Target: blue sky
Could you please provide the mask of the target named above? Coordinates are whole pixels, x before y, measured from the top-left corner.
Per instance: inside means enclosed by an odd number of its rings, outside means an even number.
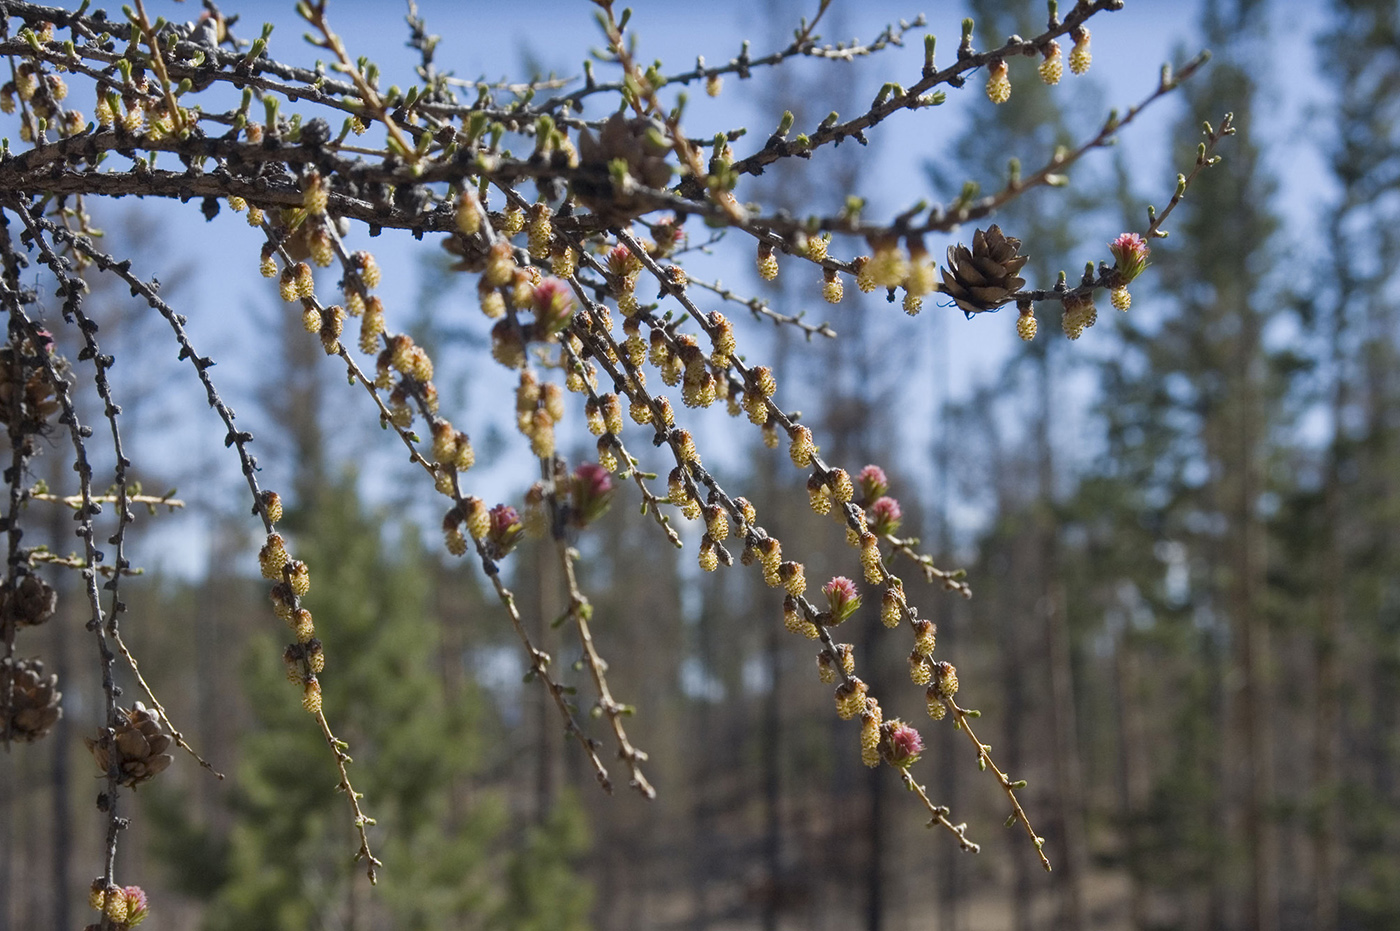
[[[588,1],[510,3],[419,0],[430,31],[443,35],[437,64],[465,79],[519,78],[527,53],[545,67],[573,76],[599,36]],[[170,265],[227,250],[232,260],[220,262],[218,275],[200,275],[185,308],[197,345],[216,346],[250,341],[277,307],[272,287],[256,275],[258,236],[228,215],[207,226],[178,205],[153,205],[173,245],[162,260]],[[1311,36],[1322,18],[1314,3],[1280,3],[1273,35],[1271,127],[1281,143],[1274,166],[1282,178],[1291,229],[1299,236],[1329,192],[1319,180],[1322,164],[1307,127],[1307,106],[1316,102]],[[1200,4],[1170,0],[1128,0],[1125,11],[1094,17],[1092,86],[1110,106],[1128,106],[1155,88],[1161,63],[1198,50],[1192,39]],[[669,71],[689,68],[700,53],[711,63],[728,61],[748,36],[757,55],[783,44],[792,25],[775,30],[765,18],[764,2],[665,3],[644,1],[632,4],[641,60],[663,59]],[[983,93],[976,77],[941,109],[898,115],[872,134],[884,191],[872,189],[869,216],[888,216],[928,193],[922,166],[963,129],[963,103]],[[956,397],[995,371],[1016,340],[1010,315],[985,315],[971,321],[927,312],[917,322],[946,344],[947,382]],[[340,0],[330,5],[331,20],[353,54],[367,54],[381,65],[385,83],[411,84],[413,55],[406,45],[400,4]],[[717,101],[693,88],[686,122],[693,135],[706,136],[721,128],[749,124],[753,134],[735,147],[742,156],[747,143],[760,146],[770,128],[752,124],[760,80],[745,83],[730,79]],[[418,245],[408,237],[388,233],[374,241],[355,229],[351,245],[372,246],[383,267],[391,329],[399,307],[409,314],[419,295]],[[1122,145],[1146,176],[1161,179],[1148,196],[1165,202],[1176,168],[1167,164],[1165,131],[1175,121],[1175,104],[1168,99],[1123,134]],[[299,37],[305,30],[288,3],[230,2],[225,7],[242,12],[241,35],[255,36],[262,19],[276,22],[272,54],[281,59],[309,65],[317,56]],[[883,2],[854,4],[837,0],[832,15],[842,38],[870,39],[887,23],[919,14],[920,5]],[[852,70],[852,79],[873,94],[883,80],[917,81],[923,48],[916,32],[907,47],[882,53],[875,62]],[[940,61],[952,58],[963,12],[960,4],[932,3],[922,7],[939,42]],[[716,258],[713,273],[734,286],[748,286],[753,277],[750,248]],[[241,368],[231,360],[215,371],[234,398],[250,393],[263,374],[256,368]],[[506,459],[494,473],[477,477],[493,495],[517,493],[519,467]],[[191,572],[204,563],[202,544],[192,541],[166,560]],[[189,416],[211,422],[197,429],[205,436],[222,435],[200,404],[189,405]],[[1110,171],[1109,154],[1099,152],[1078,171]],[[1061,93],[1085,93],[1091,85],[1067,75]],[[904,442],[926,452],[929,437],[915,427]],[[172,5],[165,15],[182,19],[197,12],[192,4]],[[837,243],[832,252],[851,255],[862,247]],[[476,312],[466,291],[459,302],[463,313]],[[808,310],[819,320],[824,307],[815,299]],[[1093,352],[1093,330],[1078,346]],[[168,277],[171,271],[154,266],[145,271]],[[218,468],[236,474],[231,459]],[[358,400],[361,419],[373,417]]]

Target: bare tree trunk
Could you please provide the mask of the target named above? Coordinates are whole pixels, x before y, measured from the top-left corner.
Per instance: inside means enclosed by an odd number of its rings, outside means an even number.
[[[1025,763],[1023,726],[1028,709],[1024,688],[1025,666],[1021,659],[1019,624],[1015,622],[1013,610],[1001,610],[996,613],[1001,620],[1003,679],[1002,687],[1005,704],[1005,766],[1008,772],[1015,774],[1024,771]],[[1031,860],[1028,856],[1013,856],[1013,862],[1012,906],[1014,931],[1035,931],[1032,921],[1032,889]]]
[[[535,695],[536,743],[534,754],[536,765],[533,815],[537,824],[545,823],[553,807],[558,789],[559,741],[556,707],[546,689],[536,686],[533,690]],[[550,622],[560,609],[558,570],[550,557],[552,542],[542,540],[536,554],[537,561],[535,579],[537,586],[538,612],[531,635],[537,648],[552,656],[556,656],[554,632]],[[557,668],[551,672],[559,676]]]
[[[779,629],[770,625],[766,646],[766,656],[770,679],[770,686],[764,700],[763,779],[763,807],[765,827],[763,846],[763,856],[769,892],[762,900],[761,913],[763,931],[777,931],[784,894],[784,878],[782,865],[781,774],[782,735],[781,720],[781,684],[782,648]]]
[[[1036,425],[1038,488],[1036,514],[1040,595],[1036,606],[1044,621],[1051,690],[1050,709],[1059,834],[1060,908],[1058,926],[1065,931],[1080,931],[1084,926],[1082,886],[1085,863],[1082,790],[1076,731],[1070,639],[1062,587],[1058,581],[1059,564],[1058,537],[1051,510],[1055,493],[1055,459],[1049,429],[1053,416],[1052,401],[1055,396],[1051,355],[1046,351],[1037,356],[1040,410]]]
[[[867,931],[883,931],[888,910],[888,888],[885,880],[889,853],[888,849],[889,839],[886,822],[888,775],[882,766],[868,772],[869,816],[867,827],[868,857],[866,865],[866,899],[865,906]],[[884,629],[874,624],[865,627],[859,652],[862,656],[876,657]],[[883,677],[878,676],[872,667],[870,686],[880,694],[887,694],[888,689]]]
[[[1082,888],[1086,858],[1083,825],[1082,779],[1075,720],[1070,641],[1061,585],[1051,580],[1048,593],[1042,600],[1045,622],[1051,684],[1051,708],[1057,804],[1056,816],[1060,829],[1060,902],[1059,927],[1065,931],[1081,931],[1085,926]]]
[[[1115,652],[1115,685],[1117,712],[1119,764],[1119,817],[1128,866],[1130,927],[1135,931],[1142,931],[1148,926],[1147,890],[1143,881],[1148,865],[1142,861],[1139,837],[1135,825],[1146,799],[1148,779],[1146,756],[1145,724],[1138,695],[1140,673],[1136,651],[1130,643],[1125,631],[1120,635]]]
[[[1333,333],[1332,360],[1338,370],[1332,400],[1333,439],[1329,453],[1323,493],[1325,550],[1320,625],[1314,643],[1314,661],[1317,679],[1314,729],[1314,788],[1318,800],[1317,823],[1313,838],[1314,899],[1313,922],[1314,931],[1337,931],[1339,917],[1340,871],[1338,786],[1340,771],[1341,682],[1338,656],[1345,607],[1343,590],[1344,564],[1340,467],[1343,421],[1348,402],[1348,383],[1342,363],[1343,316],[1339,305]]]
[[[938,389],[936,401],[939,413],[936,436],[937,485],[932,496],[936,504],[936,552],[945,563],[951,558],[952,542],[949,524],[951,451],[952,441],[948,411],[951,393],[951,342],[948,338],[948,318],[940,314],[931,328],[933,343],[930,353],[937,356]],[[951,844],[940,845],[937,893],[938,931],[958,931],[961,899],[961,860],[963,853]],[[939,767],[939,802],[955,812],[959,810],[958,784],[961,767],[946,765]],[[955,602],[949,599],[934,599],[933,618],[942,636],[954,634],[953,621],[956,616]],[[950,760],[959,749],[954,743],[958,736],[951,727],[938,728],[937,745],[938,759]]]
[[[1314,760],[1314,786],[1319,798],[1318,820],[1313,840],[1314,880],[1314,910],[1312,927],[1317,931],[1336,931],[1338,926],[1340,885],[1339,815],[1337,795],[1340,766],[1341,685],[1338,657],[1343,611],[1341,586],[1342,561],[1338,537],[1337,490],[1335,468],[1329,471],[1326,506],[1329,534],[1321,623],[1315,645],[1316,690]]]
[[[710,787],[714,772],[705,754],[699,754],[691,768],[691,820],[694,832],[687,869],[691,884],[692,904],[691,928],[695,931],[704,931],[711,923],[709,886],[715,874],[712,865],[715,859],[715,809]],[[710,697],[703,693],[695,699],[695,733],[701,747],[711,747],[715,738]],[[702,668],[708,672],[712,668],[707,625],[702,623],[700,653]]]
[[[1235,813],[1229,794],[1235,775],[1231,768],[1231,756],[1224,750],[1238,737],[1233,723],[1238,703],[1226,686],[1228,657],[1222,646],[1223,634],[1209,629],[1201,632],[1200,647],[1201,661],[1206,671],[1208,701],[1206,707],[1220,709],[1221,713],[1215,724],[1216,733],[1205,749],[1210,758],[1201,765],[1217,789],[1210,794],[1207,804],[1208,824],[1215,826],[1226,837],[1232,836]],[[1223,931],[1227,926],[1228,907],[1238,899],[1238,890],[1233,888],[1227,873],[1227,853],[1217,844],[1207,849],[1206,857],[1209,863],[1206,896],[1206,912],[1203,927],[1211,931]],[[1224,559],[1223,547],[1217,545],[1209,548],[1212,564],[1219,565]]]
[[[1261,610],[1265,539],[1255,504],[1262,484],[1252,418],[1256,407],[1252,365],[1256,347],[1254,338],[1242,341],[1243,379],[1240,402],[1238,474],[1238,496],[1233,511],[1240,528],[1231,589],[1232,612],[1239,641],[1239,666],[1242,676],[1247,796],[1244,827],[1251,868],[1249,924],[1253,931],[1279,931],[1279,901],[1277,828],[1271,812],[1274,792],[1271,722],[1272,692],[1270,634]]]

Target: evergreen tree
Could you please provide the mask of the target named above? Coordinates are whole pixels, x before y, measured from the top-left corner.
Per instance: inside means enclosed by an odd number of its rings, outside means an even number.
[[[1063,556],[1058,525],[1065,474],[1076,466],[1062,451],[1070,446],[1064,400],[1071,373],[1057,304],[1041,306],[1038,336],[1016,348],[1000,374],[995,394],[980,400],[996,408],[998,398],[1036,399],[992,416],[976,401],[960,417],[971,428],[997,432],[991,442],[1003,450],[1008,460],[991,467],[1003,473],[989,482],[994,516],[979,544],[979,596],[969,607],[981,630],[993,631],[1001,658],[1005,764],[1044,790],[1047,848],[1056,864],[1057,927],[1078,928],[1084,925],[1083,884],[1088,862],[1072,656],[1075,636],[1062,582]],[[966,183],[986,192],[998,189],[1023,166],[1040,165],[1076,135],[1069,129],[1074,118],[1028,62],[1012,62],[1012,94],[1001,104],[979,99],[968,130],[959,137],[951,167],[973,179],[967,183],[949,171],[949,163],[928,165],[934,185],[950,196]],[[1006,234],[1037,244],[1023,273],[1030,280],[1053,281],[1058,270],[1075,267],[1072,252],[1084,232],[1067,221],[1070,216],[1086,217],[1102,205],[1103,195],[1092,183],[1076,183],[1074,190],[1039,189],[999,210],[994,220]],[[1044,13],[1044,5],[1025,0],[1011,3],[976,0],[970,5],[980,44],[992,44],[1005,35],[1033,33]],[[1034,895],[1045,888],[1033,858],[1016,857],[1012,902],[1016,929],[1031,929]],[[1014,425],[1007,431],[978,419],[1006,414]],[[1011,326],[1005,315],[972,321],[972,326]],[[1043,731],[1053,736],[1048,742],[1031,741],[1030,736]],[[947,443],[961,444],[963,431],[953,430]],[[1031,702],[1034,694],[1047,695],[1045,702]],[[966,242],[972,230],[965,227],[959,238]],[[985,175],[1004,167],[1005,175]]]
[[[308,484],[315,493],[284,521],[300,550],[316,557],[319,577],[305,602],[340,662],[322,677],[325,698],[344,710],[345,732],[366,755],[358,763],[359,779],[375,800],[377,846],[385,850],[384,884],[372,895],[356,889],[357,866],[341,855],[350,841],[341,798],[327,789],[338,781],[334,768],[309,772],[304,763],[321,737],[287,719],[299,713],[280,696],[280,672],[265,661],[275,651],[263,636],[250,648],[245,677],[253,724],[240,742],[230,834],[216,862],[173,863],[177,870],[221,876],[206,916],[209,929],[304,929],[325,916],[326,902],[339,902],[339,921],[351,928],[529,927],[584,928],[590,899],[571,863],[586,844],[586,830],[570,805],[519,843],[511,841],[503,795],[481,791],[465,809],[453,804],[456,782],[482,769],[500,725],[492,720],[487,697],[474,688],[449,705],[436,658],[442,621],[430,611],[433,574],[411,528],[404,528],[394,548],[383,542],[381,523],[362,510],[351,475],[332,483]]]
[[[1382,928],[1400,923],[1400,848],[1393,841],[1400,824],[1400,800],[1395,791],[1394,731],[1400,649],[1400,621],[1394,580],[1400,571],[1396,558],[1398,440],[1397,311],[1391,294],[1400,266],[1400,238],[1396,234],[1394,153],[1399,142],[1393,94],[1400,77],[1394,50],[1400,45],[1400,19],[1393,3],[1370,0],[1340,0],[1333,4],[1333,24],[1321,42],[1325,70],[1335,83],[1334,132],[1327,147],[1339,195],[1328,216],[1316,283],[1299,302],[1311,325],[1319,378],[1312,380],[1314,404],[1327,411],[1332,432],[1321,456],[1299,457],[1304,482],[1289,503],[1292,553],[1309,583],[1314,610],[1313,659],[1317,671],[1313,723],[1313,787],[1306,800],[1311,833],[1313,926],[1327,931],[1343,926]],[[1348,757],[1364,762],[1358,767],[1342,767]]]
[[[1107,453],[1094,481],[1084,486],[1079,503],[1086,515],[1106,506],[1117,512],[1100,538],[1116,552],[1104,552],[1103,593],[1119,592],[1117,611],[1136,629],[1119,640],[1153,663],[1153,681],[1132,683],[1131,703],[1156,708],[1146,741],[1166,748],[1150,777],[1151,793],[1129,842],[1133,875],[1171,892],[1179,919],[1216,927],[1277,928],[1280,895],[1273,740],[1276,700],[1266,570],[1268,529],[1262,505],[1272,474],[1267,467],[1284,421],[1283,376],[1290,361],[1268,351],[1263,334],[1279,312],[1266,289],[1276,220],[1269,209],[1275,187],[1262,168],[1253,129],[1257,91],[1249,36],[1261,33],[1265,11],[1258,2],[1209,2],[1203,15],[1206,38],[1216,55],[1211,72],[1187,92],[1188,113],[1175,136],[1180,139],[1232,109],[1239,130],[1222,165],[1201,175],[1173,225],[1181,237],[1154,244],[1154,260],[1163,266],[1165,317],[1155,323],[1134,312],[1123,324],[1124,352],[1108,361],[1103,370]],[[1122,761],[1142,759],[1125,746]]]

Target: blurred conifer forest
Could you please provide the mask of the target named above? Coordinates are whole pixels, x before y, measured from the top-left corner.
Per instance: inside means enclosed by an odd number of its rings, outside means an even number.
[[[0,929],[333,929],[1042,931],[1344,931],[1400,928],[1400,16],[1394,0],[1328,0],[1315,8],[1316,72],[1276,60],[1289,0],[1201,0],[1187,47],[1148,97],[1126,97],[1089,66],[1098,22],[1131,22],[1148,0],[968,0],[964,24],[942,5],[881,31],[842,0],[764,6],[769,32],[703,60],[652,61],[647,38],[667,27],[666,5],[594,3],[600,28],[524,50],[573,70],[497,84],[454,72],[454,53],[481,35],[446,35],[414,6],[303,3],[292,36],[213,6],[151,2],[105,13],[4,1],[0,245],[8,339],[0,349],[8,567],[0,597]],[[896,113],[938,134],[917,179],[882,189],[880,123]],[[948,385],[950,333],[961,326],[1019,334],[988,378]],[[372,15],[418,67],[385,75],[333,31],[338,19]],[[709,91],[756,115],[746,129],[688,113]],[[1289,81],[1310,83],[1307,133],[1275,119]],[[1109,145],[1120,131],[1160,143],[1164,176]],[[1298,182],[1292,149],[1307,145],[1326,175]],[[901,74],[882,56],[922,47],[924,68]],[[172,571],[179,549],[200,552],[197,571]],[[1300,229],[1297,192],[1312,198],[1315,221]],[[375,260],[385,242],[414,261]]]

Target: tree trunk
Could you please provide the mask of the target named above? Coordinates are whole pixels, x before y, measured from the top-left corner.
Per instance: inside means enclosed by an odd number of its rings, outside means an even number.
[[[1324,544],[1320,622],[1314,645],[1314,663],[1317,677],[1314,728],[1314,790],[1316,794],[1317,820],[1313,840],[1313,928],[1317,931],[1337,931],[1339,915],[1340,871],[1338,784],[1340,769],[1341,682],[1338,657],[1345,605],[1343,583],[1346,562],[1343,550],[1340,464],[1344,417],[1349,401],[1348,383],[1343,364],[1344,314],[1339,301],[1333,331],[1332,360],[1337,372],[1332,401],[1332,441],[1323,490]]]
[[[1339,914],[1340,872],[1338,789],[1340,755],[1341,689],[1338,655],[1343,612],[1341,544],[1339,538],[1338,491],[1335,466],[1329,470],[1326,502],[1328,533],[1321,622],[1315,643],[1316,693],[1314,759],[1314,790],[1317,794],[1317,824],[1313,840],[1314,882],[1314,910],[1312,927],[1317,931],[1337,931]]]
[[[1025,698],[1024,681],[1027,666],[1022,662],[1019,641],[1020,631],[1012,610],[999,610],[996,615],[1001,619],[1002,667],[1003,681],[1002,688],[1005,705],[1004,767],[1014,776],[1025,769],[1024,738],[1024,721],[1029,709]],[[1031,856],[1017,855],[1012,857],[1013,878],[1012,891],[1013,931],[1035,931],[1032,921],[1032,893]]]
[[[560,730],[558,712],[552,697],[542,685],[533,683],[536,745],[534,752],[536,764],[533,816],[538,826],[546,823],[552,810],[558,789]],[[558,665],[556,636],[551,621],[562,609],[559,591],[559,572],[551,557],[553,550],[552,541],[545,540],[537,547],[535,576],[538,609],[530,635],[536,647],[556,659],[550,670],[551,676],[557,678],[562,672]]]
[[[1051,683],[1051,709],[1057,805],[1056,818],[1060,828],[1059,874],[1060,898],[1059,927],[1065,931],[1082,931],[1085,925],[1082,887],[1086,857],[1084,843],[1082,781],[1074,708],[1070,639],[1061,586],[1052,581],[1047,594],[1042,600]]]
[[[1147,797],[1148,771],[1146,756],[1145,724],[1138,693],[1140,673],[1137,654],[1125,630],[1120,634],[1115,653],[1115,682],[1118,734],[1119,820],[1128,871],[1130,927],[1135,931],[1143,931],[1147,928],[1148,910],[1147,886],[1144,882],[1149,865],[1143,861],[1136,823]]]
[[[781,773],[782,734],[781,719],[782,707],[781,672],[782,658],[781,629],[770,624],[766,645],[766,657],[770,678],[768,692],[764,695],[763,778],[763,811],[765,827],[763,845],[764,868],[767,874],[769,894],[762,898],[761,916],[763,931],[777,931],[785,883],[782,866],[782,831],[781,810],[782,796]]]
[[[1035,430],[1037,459],[1038,489],[1035,513],[1038,544],[1037,559],[1041,594],[1037,601],[1037,613],[1043,616],[1051,692],[1050,709],[1053,759],[1057,802],[1055,817],[1059,827],[1059,873],[1060,906],[1058,924],[1062,931],[1080,931],[1084,926],[1082,886],[1085,861],[1083,829],[1082,784],[1076,730],[1070,641],[1063,588],[1059,583],[1059,539],[1052,511],[1055,493],[1055,458],[1049,430],[1053,415],[1052,402],[1055,397],[1052,358],[1047,350],[1036,357],[1040,408]]]
[[[885,928],[888,909],[888,888],[885,881],[887,865],[890,859],[888,850],[889,838],[886,822],[886,809],[888,801],[888,773],[882,765],[868,772],[869,818],[867,825],[868,858],[866,865],[866,899],[865,906],[867,931],[881,931]],[[874,661],[886,632],[880,625],[870,624],[864,630],[858,654],[871,658],[870,687],[878,694],[888,694],[890,689],[883,676],[877,675]]]
[[[1240,322],[1251,333],[1241,341],[1239,372],[1243,374],[1239,398],[1238,455],[1233,467],[1238,470],[1238,496],[1232,509],[1239,528],[1231,590],[1231,607],[1239,643],[1238,663],[1242,678],[1247,796],[1244,825],[1251,870],[1251,891],[1248,914],[1252,931],[1279,931],[1279,895],[1276,824],[1271,811],[1274,791],[1271,721],[1272,702],[1270,633],[1261,609],[1265,538],[1255,505],[1261,488],[1261,469],[1253,421],[1256,408],[1255,361],[1258,354],[1256,322],[1246,318]]]

